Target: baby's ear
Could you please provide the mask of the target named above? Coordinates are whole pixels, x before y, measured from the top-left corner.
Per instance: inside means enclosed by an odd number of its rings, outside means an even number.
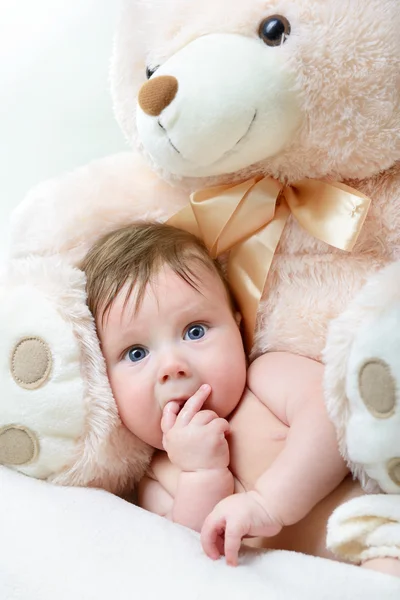
[[[236,311],[235,314],[235,320],[238,327],[240,327],[242,320],[242,316],[240,312],[238,311]]]

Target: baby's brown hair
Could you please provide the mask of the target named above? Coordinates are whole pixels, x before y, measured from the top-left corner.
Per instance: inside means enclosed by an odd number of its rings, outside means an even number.
[[[219,263],[211,258],[207,249],[200,239],[189,233],[169,225],[156,223],[137,223],[120,228],[105,235],[92,246],[81,265],[81,269],[85,272],[87,280],[87,304],[94,317],[103,320],[115,299],[125,285],[129,284],[125,300],[127,302],[134,287],[137,291],[135,310],[139,308],[148,284],[158,272],[162,266],[167,265],[178,275],[193,287],[198,290],[196,283],[197,277],[192,265],[196,262],[218,275],[226,288],[228,300],[234,312],[235,307],[226,281]]]

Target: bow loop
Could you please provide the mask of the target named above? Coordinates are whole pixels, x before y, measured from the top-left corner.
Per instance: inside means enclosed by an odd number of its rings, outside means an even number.
[[[342,183],[328,183],[312,179],[299,181],[292,186],[286,187],[284,192],[286,200],[293,215],[302,227],[319,240],[323,241],[332,246],[342,250],[349,251],[353,249],[365,220],[370,204],[370,199],[360,192]]]
[[[276,199],[282,187],[277,181],[271,178],[254,178],[234,186],[221,186],[198,191],[191,195],[191,206],[197,222],[201,237],[214,259],[229,250],[252,235],[259,229],[274,218]]]

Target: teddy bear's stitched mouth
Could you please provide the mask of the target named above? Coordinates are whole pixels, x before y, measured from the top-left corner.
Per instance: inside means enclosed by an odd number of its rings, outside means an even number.
[[[250,123],[246,131],[230,149],[224,152],[218,160],[220,160],[234,150],[242,140],[246,138],[252,127],[252,126],[256,119],[257,115],[257,110],[256,108]],[[165,134],[171,147],[185,160],[187,160],[182,154],[180,150],[176,147],[170,138],[166,129],[162,124],[160,120],[158,120],[158,124]]]
[[[235,148],[248,134],[249,133],[256,118],[257,114],[257,110],[256,108],[252,119],[247,130],[244,135],[241,136],[241,137],[231,149],[231,150],[227,151],[229,152]],[[226,154],[227,154],[226,152],[223,156]]]
[[[158,120],[158,124],[159,126],[164,132],[172,148],[180,155],[181,155],[181,153],[173,143],[170,138],[167,131],[160,121],[161,120]]]

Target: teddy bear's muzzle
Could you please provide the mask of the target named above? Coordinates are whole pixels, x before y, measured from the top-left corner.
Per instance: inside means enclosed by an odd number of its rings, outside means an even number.
[[[294,75],[288,63],[279,52],[274,52],[256,40],[237,34],[208,34],[194,40],[178,51],[157,68],[156,72],[139,90],[136,116],[139,139],[146,152],[163,168],[179,176],[207,177],[212,175],[237,171],[268,157],[275,155],[287,145],[301,125],[304,118],[300,100],[294,87]]]

